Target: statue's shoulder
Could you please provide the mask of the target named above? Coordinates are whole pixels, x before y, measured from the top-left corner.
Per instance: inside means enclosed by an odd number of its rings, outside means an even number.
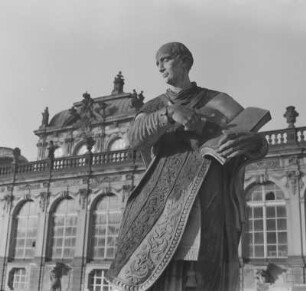
[[[152,99],[147,102],[141,107],[140,112],[147,113],[151,113],[156,111],[166,106],[167,104],[167,98],[165,94],[162,94]]]
[[[244,109],[235,99],[226,93],[214,90],[206,89],[207,102],[205,103],[205,107],[201,110],[203,111],[204,110],[206,114],[211,115],[217,116],[221,119],[225,119],[227,122],[231,120],[239,113]]]
[[[230,95],[224,92],[219,91],[212,89],[205,88],[199,87],[198,87],[200,91],[202,91],[206,96],[208,100],[214,99],[215,98],[223,100],[233,99]]]
[[[227,94],[226,93],[215,90],[210,89],[201,87],[197,87],[194,93],[194,96],[191,102],[194,108],[200,108],[208,106],[217,102],[218,103],[227,103],[229,100],[234,101],[234,99]]]

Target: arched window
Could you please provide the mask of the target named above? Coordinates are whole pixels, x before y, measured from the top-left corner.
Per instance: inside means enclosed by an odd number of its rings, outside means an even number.
[[[77,230],[77,222],[78,218],[77,213],[76,202],[73,198],[68,198],[60,201],[52,215],[51,227],[52,231],[52,236],[51,241],[52,247],[51,252],[52,250],[51,259],[68,259],[73,258],[75,250]]]
[[[28,276],[25,268],[13,268],[9,273],[9,278],[8,285],[10,289],[11,290],[25,290],[27,289],[28,281]]]
[[[35,250],[37,233],[38,225],[38,214],[39,212],[38,205],[32,201],[28,201],[22,205],[18,212],[14,217],[13,224],[14,231],[13,236],[13,254],[12,254],[14,258],[23,259],[33,258]]]
[[[118,138],[114,140],[109,144],[108,149],[110,151],[112,151],[123,150],[127,148],[127,144],[125,140],[122,138]]]
[[[264,184],[259,184],[252,187],[247,194],[248,228],[244,236],[243,245],[244,243],[244,257],[255,258],[279,258],[287,256],[287,221],[286,206],[283,192],[278,186],[271,182]]]
[[[89,280],[88,289],[91,291],[111,291],[112,289],[111,285],[105,280],[105,274],[106,270],[98,269],[94,269],[89,275]]]
[[[82,155],[86,154],[88,150],[87,151],[87,147],[84,143],[82,146],[81,145],[77,151],[76,155]]]
[[[96,206],[92,214],[92,219],[93,223],[92,227],[92,259],[114,258],[117,246],[117,239],[121,217],[121,205],[120,201],[117,196],[113,195],[105,196],[97,202]]]
[[[63,148],[60,147],[58,148],[54,151],[54,157],[57,158],[63,157],[64,153]]]

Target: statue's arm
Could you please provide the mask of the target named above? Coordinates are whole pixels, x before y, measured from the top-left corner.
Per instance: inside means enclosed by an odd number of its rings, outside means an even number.
[[[141,150],[146,149],[152,147],[167,130],[167,129],[173,125],[167,116],[167,108],[165,107],[163,108],[151,113],[139,113],[131,124],[127,134],[130,144],[132,148]]]

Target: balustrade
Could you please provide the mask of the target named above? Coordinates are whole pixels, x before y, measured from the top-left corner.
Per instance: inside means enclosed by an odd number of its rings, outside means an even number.
[[[18,164],[17,169],[17,173],[33,173],[45,171],[49,168],[49,161],[47,160],[40,160],[42,161],[38,161],[25,163]]]
[[[272,148],[278,146],[283,146],[295,144],[298,146],[304,144],[302,143],[306,143],[306,127],[302,127],[298,128],[289,128],[281,130],[277,130],[262,132],[261,134],[265,137],[269,144],[270,148]]]
[[[38,161],[18,164],[15,170],[17,174],[27,174],[50,171],[59,171],[67,169],[76,169],[84,167],[88,167],[91,159],[91,165],[96,167],[100,166],[125,164],[142,163],[141,153],[130,149],[126,150],[114,151],[109,152],[95,153],[91,155],[87,154],[80,156],[58,158],[51,161],[50,159]],[[306,127],[301,127],[299,128],[290,128],[279,130],[266,131],[261,133],[266,139],[268,141],[270,150],[284,146],[296,144],[298,146],[306,145]],[[0,167],[0,176],[8,176],[14,173],[13,165]]]
[[[16,174],[27,174],[50,171],[59,171],[67,169],[76,169],[81,168],[87,166],[88,168],[90,161],[90,155],[86,154],[84,155],[71,157],[57,158],[51,161],[50,159],[32,162],[18,164],[16,168]],[[124,150],[92,154],[91,158],[91,166],[115,165],[126,164],[131,164],[135,162],[142,162],[141,154],[130,149]],[[14,172],[13,165],[7,166],[0,166],[0,176],[6,176],[10,175]]]
[[[13,166],[7,166],[3,167],[0,167],[0,176],[4,176],[9,175],[13,172],[12,167]]]
[[[116,164],[121,163],[119,164],[126,163],[132,163],[134,159],[134,151],[130,150],[122,150],[120,151],[115,151],[103,153],[98,153],[93,155],[93,159],[92,164],[94,166],[108,164]]]

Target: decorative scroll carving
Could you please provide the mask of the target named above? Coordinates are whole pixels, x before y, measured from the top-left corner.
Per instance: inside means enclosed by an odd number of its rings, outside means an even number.
[[[98,187],[100,189],[101,184],[105,184],[104,183],[109,185],[111,183],[116,182],[120,182],[122,180],[122,176],[120,175],[112,175],[114,176],[109,176],[95,177],[91,179],[91,184],[93,188],[97,188]],[[86,184],[85,182],[84,184]],[[87,183],[87,180],[86,181]]]
[[[37,184],[29,184],[21,185],[16,189],[23,191],[23,190],[27,190],[32,189],[30,190],[35,189],[40,189],[41,187],[39,183],[35,183]]]
[[[255,163],[250,164],[247,166],[247,170],[250,170],[255,169],[253,170],[260,169],[268,168],[270,169],[279,168],[280,166],[280,160],[278,159],[264,159],[266,160],[262,160]]]

